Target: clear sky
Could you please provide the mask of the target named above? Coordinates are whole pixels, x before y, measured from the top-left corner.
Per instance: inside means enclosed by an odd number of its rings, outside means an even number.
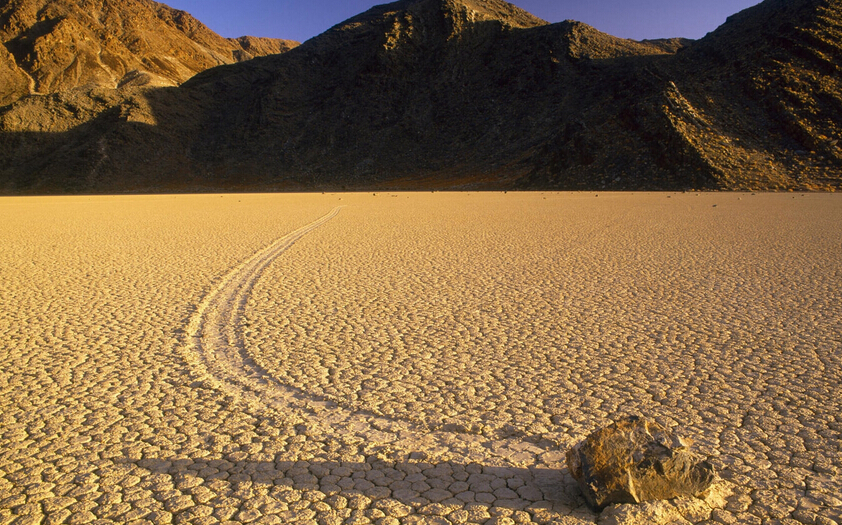
[[[568,19],[582,21],[612,35],[635,40],[673,37],[700,38],[723,23],[728,16],[756,4],[760,0],[513,0],[514,4],[549,22],[558,22]],[[381,0],[171,0],[163,2],[173,7],[187,11],[225,38],[247,35],[270,37],[304,41],[377,4],[388,3]]]

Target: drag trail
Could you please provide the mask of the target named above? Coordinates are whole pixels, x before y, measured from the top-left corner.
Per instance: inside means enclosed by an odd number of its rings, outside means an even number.
[[[471,433],[454,431],[438,431],[421,422],[382,417],[362,410],[353,410],[278,381],[251,357],[243,337],[245,307],[252,289],[267,267],[297,242],[338,215],[343,206],[338,206],[322,217],[278,239],[235,267],[203,298],[189,322],[186,331],[185,357],[212,386],[249,404],[251,408],[271,407],[283,414],[295,413],[306,414],[321,433],[355,435],[370,443],[388,444],[390,448],[412,452],[422,448],[433,453],[457,448],[464,456],[486,463],[514,465],[505,457],[518,453],[513,450],[499,454],[491,451],[492,443]],[[508,439],[493,442],[493,449],[505,451]],[[543,452],[552,444],[544,443],[538,452]]]
[[[314,221],[278,239],[231,270],[202,300],[188,323],[185,348],[187,358],[215,381],[215,385],[227,392],[248,399],[256,399],[266,404],[282,408],[307,406],[307,400],[293,390],[274,380],[248,356],[240,330],[243,311],[251,289],[268,264],[281,255],[300,239],[336,216],[340,212],[341,206]]]

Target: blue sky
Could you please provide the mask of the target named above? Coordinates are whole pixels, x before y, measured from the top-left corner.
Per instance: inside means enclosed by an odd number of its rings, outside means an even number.
[[[623,38],[644,39],[673,37],[700,38],[723,23],[728,16],[758,3],[757,0],[516,0],[514,4],[550,22],[572,19],[587,23],[604,32]],[[338,23],[385,1],[369,0],[170,0],[163,3],[189,12],[222,36],[233,37],[247,35],[280,38],[303,41],[323,32]]]

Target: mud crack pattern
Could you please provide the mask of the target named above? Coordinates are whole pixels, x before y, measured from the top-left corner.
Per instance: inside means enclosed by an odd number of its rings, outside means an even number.
[[[837,195],[760,194],[376,194],[329,195],[200,195],[0,199],[0,523],[120,523],[495,524],[668,523],[833,524],[841,519],[840,392],[842,201]],[[618,414],[641,412],[693,439],[723,472],[721,489],[706,500],[682,500],[590,513],[563,464],[565,448]]]

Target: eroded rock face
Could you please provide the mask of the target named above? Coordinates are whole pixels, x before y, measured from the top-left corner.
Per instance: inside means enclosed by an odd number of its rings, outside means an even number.
[[[567,463],[571,473],[578,482],[590,506],[599,511],[613,503],[639,503],[644,501],[669,499],[681,496],[703,496],[715,479],[714,467],[689,449],[689,443],[653,421],[631,416],[620,420],[609,426],[595,432],[568,452]]]
[[[7,87],[0,90],[0,107],[31,93],[46,94],[82,87],[121,87],[127,84],[136,85],[139,78],[152,86],[177,86],[201,71],[223,64],[230,64],[269,54],[282,53],[296,46],[297,42],[264,38],[245,37],[238,39],[226,39],[215,33],[187,13],[150,0],[125,0],[117,3],[100,0],[13,0],[0,4],[0,51],[0,78]]]
[[[0,106],[4,106],[21,98],[30,93],[30,80],[26,73],[18,67],[14,60],[14,56],[3,48],[0,48]]]

